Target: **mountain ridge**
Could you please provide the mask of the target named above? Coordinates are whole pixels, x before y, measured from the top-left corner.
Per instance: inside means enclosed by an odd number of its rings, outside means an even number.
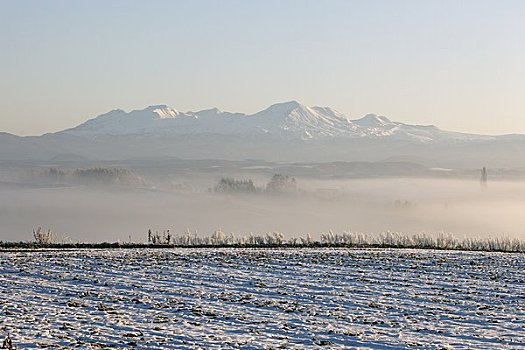
[[[231,160],[258,159],[270,161],[298,162],[353,161],[381,161],[387,159],[424,159],[426,165],[438,167],[473,166],[525,167],[525,159],[522,155],[525,144],[525,135],[516,134],[496,136],[471,134],[443,130],[433,125],[414,125],[393,121],[384,116],[369,114],[357,119],[352,119],[330,107],[307,106],[295,101],[274,104],[261,111],[251,114],[229,112],[214,108],[185,112],[160,104],[127,112],[121,109],[115,109],[100,115],[72,128],[39,136],[18,136],[0,132],[0,160],[52,160],[61,155],[97,160],[119,160],[137,157],[150,158],[176,157],[183,159],[220,159]]]
[[[140,110],[125,111],[118,109],[102,114],[75,127],[57,132],[83,136],[103,135],[123,135],[153,133],[195,134],[206,133],[216,133],[225,135],[254,134],[265,134],[286,139],[300,139],[306,141],[315,139],[347,137],[397,137],[422,142],[431,142],[436,140],[439,133],[447,133],[449,137],[462,135],[488,137],[483,135],[449,132],[432,125],[412,125],[393,121],[384,116],[369,114],[357,119],[352,119],[332,108],[316,106],[309,107],[295,101],[274,104],[261,111],[251,114],[227,112],[212,108],[196,111],[181,112],[166,105],[153,105]],[[436,135],[429,135],[429,130],[433,130]]]

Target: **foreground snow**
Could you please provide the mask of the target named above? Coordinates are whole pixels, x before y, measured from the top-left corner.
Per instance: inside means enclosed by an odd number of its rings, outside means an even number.
[[[356,348],[393,349],[410,347],[425,348],[517,349],[525,347],[525,299],[524,254],[511,254],[402,250],[291,249],[287,250],[219,249],[176,249],[172,250],[111,250],[0,252],[0,341],[10,332],[18,349],[45,347],[60,348],[137,348],[146,349],[179,348],[238,348],[247,349],[270,348]]]

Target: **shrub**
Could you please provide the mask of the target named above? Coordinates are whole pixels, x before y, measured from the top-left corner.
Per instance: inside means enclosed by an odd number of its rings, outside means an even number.
[[[10,333],[9,332],[7,336],[4,340],[2,344],[2,349],[7,349],[12,350],[16,349],[13,344]]]
[[[54,243],[54,236],[50,229],[47,230],[47,232],[43,231],[41,227],[38,227],[35,231],[33,228],[33,235],[35,240],[37,244],[42,245],[49,245],[53,243]]]

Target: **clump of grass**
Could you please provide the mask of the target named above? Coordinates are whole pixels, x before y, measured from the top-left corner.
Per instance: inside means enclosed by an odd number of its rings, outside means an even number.
[[[355,248],[402,248],[477,251],[512,252],[525,253],[525,241],[520,239],[505,237],[473,238],[457,238],[449,233],[434,234],[420,233],[410,235],[397,232],[364,233],[344,231],[340,233],[336,233],[331,230],[320,234],[319,239],[314,239],[310,233],[303,236],[286,238],[282,232],[269,232],[260,236],[254,233],[242,234],[226,233],[219,229],[215,231],[210,235],[198,235],[196,231],[187,230],[181,233],[172,232],[167,230],[161,232],[148,230],[148,243],[120,242],[100,242],[96,243],[68,242],[64,241],[57,243],[51,230],[43,231],[40,227],[33,231],[35,242],[0,242],[0,249],[21,249],[56,248],[60,249],[79,248],[95,248],[100,249],[109,248],[155,248],[178,247],[192,247],[196,248],[215,247],[291,248],[326,247]]]

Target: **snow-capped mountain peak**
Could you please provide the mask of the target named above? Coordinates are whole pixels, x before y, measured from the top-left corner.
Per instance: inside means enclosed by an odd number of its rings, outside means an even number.
[[[298,108],[304,110],[308,108],[304,105],[298,102],[298,101],[293,100],[291,101],[284,102],[273,104],[265,110],[267,111],[271,111],[275,113],[288,113]]]
[[[154,110],[153,111],[153,113],[157,114],[160,120],[161,119],[174,118],[178,116],[179,112],[176,110],[168,106],[164,105],[158,105],[156,106],[151,106],[146,109]]]
[[[368,114],[363,117],[359,119],[352,121],[356,124],[363,127],[371,127],[390,126],[394,124],[393,122],[386,117],[382,116],[379,116],[375,114]]]
[[[230,114],[228,112],[224,112],[217,108],[212,108],[208,109],[202,110],[195,112],[187,112],[187,114],[195,115],[198,118],[213,118],[220,117],[226,114]]]
[[[296,101],[290,101],[272,105],[268,108],[248,118],[254,122],[255,126],[266,133],[285,138],[301,139],[306,140],[323,138],[328,137],[338,137],[355,132],[355,128],[347,117],[335,111],[325,107],[308,107]]]

